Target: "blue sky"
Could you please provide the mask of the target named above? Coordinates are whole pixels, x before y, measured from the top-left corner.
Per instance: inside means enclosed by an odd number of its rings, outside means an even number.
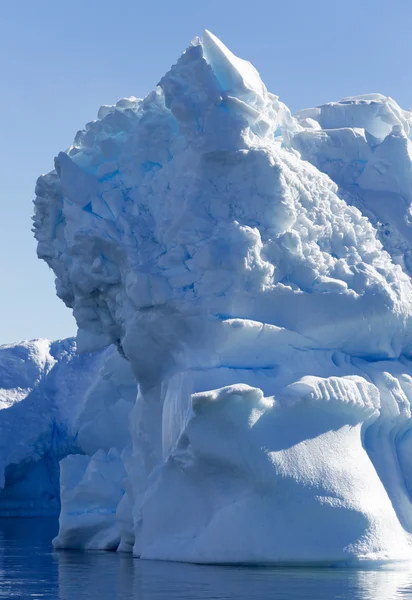
[[[234,53],[254,63],[270,91],[276,93],[293,111],[350,95],[376,91],[393,96],[404,109],[412,106],[412,82],[410,73],[412,5],[411,0],[270,0],[249,2],[229,0],[119,1],[97,0],[3,0],[0,12],[0,120],[2,136],[0,145],[1,201],[0,237],[0,343],[40,337],[57,338],[75,334],[75,325],[70,312],[55,296],[53,275],[45,264],[37,259],[31,231],[32,197],[37,176],[53,168],[53,157],[69,146],[77,130],[96,116],[99,106],[129,95],[142,96],[148,93],[194,37],[207,28],[223,40]]]

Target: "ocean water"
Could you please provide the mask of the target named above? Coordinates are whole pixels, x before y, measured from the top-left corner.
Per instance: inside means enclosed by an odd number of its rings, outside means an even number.
[[[0,519],[0,599],[8,598],[71,600],[228,600],[232,599],[241,600],[386,600],[398,598],[412,598],[412,568],[405,565],[380,567],[375,569],[333,568],[262,568],[201,566],[136,560],[128,555],[103,552],[52,551],[51,540],[57,531],[57,522],[53,519],[29,519]]]

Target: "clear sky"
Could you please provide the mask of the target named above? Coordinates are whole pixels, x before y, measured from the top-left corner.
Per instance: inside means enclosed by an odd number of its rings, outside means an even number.
[[[119,97],[146,95],[175,61],[193,37],[208,28],[225,42],[234,53],[254,63],[270,91],[276,93],[293,111],[351,95],[377,91],[394,97],[403,108],[412,107],[411,50],[412,0],[177,0],[0,0],[0,119],[1,131],[0,156],[1,191],[0,248],[0,343],[40,337],[58,338],[75,334],[75,325],[70,311],[55,297],[53,275],[45,264],[37,259],[31,230],[32,197],[37,176],[52,169],[54,155],[69,146],[77,130],[96,117],[100,104],[115,103]]]

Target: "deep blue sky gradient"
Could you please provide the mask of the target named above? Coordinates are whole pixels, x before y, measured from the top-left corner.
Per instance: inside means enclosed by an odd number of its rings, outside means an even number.
[[[44,263],[36,259],[35,244],[30,230],[33,192],[37,176],[53,168],[53,157],[69,146],[77,130],[96,117],[99,106],[129,95],[144,96],[152,89],[193,38],[208,27],[236,54],[251,61],[260,72],[269,90],[277,94],[293,111],[350,95],[377,91],[394,97],[403,108],[412,107],[412,86],[410,73],[412,0],[256,0],[251,2],[228,0],[145,0],[4,0],[0,5],[0,120],[2,137],[0,147],[1,201],[0,237],[0,343],[40,337],[59,338],[75,333],[75,325],[69,310],[55,297],[53,275]]]

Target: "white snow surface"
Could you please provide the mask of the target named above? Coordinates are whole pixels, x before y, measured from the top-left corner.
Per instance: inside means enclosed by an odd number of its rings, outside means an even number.
[[[68,456],[62,463],[60,531],[55,546],[132,551],[141,558],[212,563],[318,563],[410,559],[412,526],[411,421],[412,383],[412,301],[410,228],[412,192],[411,112],[401,110],[393,100],[375,93],[299,112],[296,116],[265,87],[253,65],[234,56],[212,33],[206,31],[202,40],[196,38],[146,99],[131,97],[100,108],[98,118],[77,134],[72,146],[56,158],[55,170],[37,180],[34,225],[39,255],[55,270],[57,295],[75,312],[79,348],[86,353],[116,344],[120,363],[108,365],[87,395],[78,435],[87,456]],[[114,387],[105,387],[109,373]]]

